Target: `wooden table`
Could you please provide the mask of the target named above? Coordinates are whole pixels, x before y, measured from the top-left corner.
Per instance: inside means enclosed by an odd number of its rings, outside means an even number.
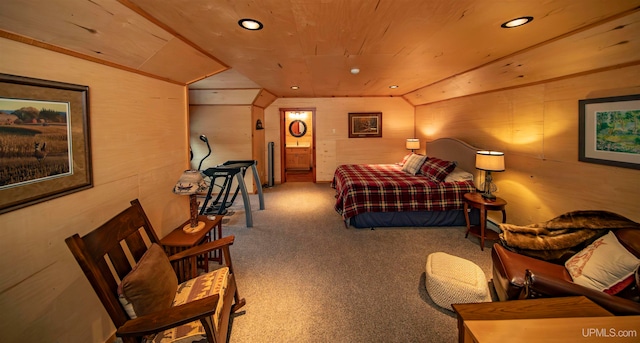
[[[492,230],[486,230],[487,212],[489,210],[502,212],[502,223],[506,223],[506,214],[505,207],[507,203],[504,199],[497,197],[495,199],[491,200],[483,198],[481,193],[466,193],[464,196],[464,211],[467,228],[465,239],[470,232],[473,235],[480,238],[481,245],[481,250],[484,250],[484,244],[485,238],[492,240],[498,240],[499,236],[498,233]],[[471,227],[468,213],[469,207],[478,208],[480,211],[480,225]]]
[[[613,317],[613,315],[584,296],[576,297],[549,298],[539,299],[515,300],[510,301],[466,304],[453,304],[452,306],[457,315],[458,321],[459,342],[482,342],[477,337],[489,337],[487,331],[494,330],[494,335],[501,335],[500,331],[510,327],[509,331],[512,332],[523,329],[519,322],[513,322],[513,320],[530,319],[555,318],[598,317]],[[520,342],[522,340],[513,338],[507,341]],[[511,321],[511,324],[507,323],[495,324],[501,321]],[[581,337],[577,337],[573,339],[566,339],[566,341],[575,341]],[[583,320],[574,320],[578,324],[583,323]],[[494,328],[485,330],[481,328]],[[492,340],[497,342],[502,340]]]
[[[465,324],[465,328],[469,333],[471,340],[467,342],[481,343],[506,342],[533,343],[541,342],[545,343],[590,342],[614,342],[618,343],[622,342],[637,343],[640,339],[640,316],[623,316],[613,317],[564,318],[529,319],[485,321],[470,321]]]
[[[211,220],[205,215],[198,216],[198,220],[205,223],[205,227],[200,231],[193,233],[185,233],[182,229],[184,225],[188,224],[189,220],[179,226],[159,241],[164,248],[166,252],[170,255],[177,253],[191,247],[220,238],[222,234],[222,215],[216,215],[215,219]],[[210,254],[203,255],[203,262],[202,266],[205,271],[208,271],[208,261],[210,260],[222,262],[222,257],[219,251],[215,251]]]

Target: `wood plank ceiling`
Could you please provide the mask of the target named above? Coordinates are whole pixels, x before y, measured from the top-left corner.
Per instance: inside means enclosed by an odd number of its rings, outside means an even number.
[[[599,68],[608,68],[640,61],[639,0],[525,0],[515,1],[493,0],[292,0],[109,0],[73,1],[3,0],[0,5],[0,36],[50,47],[59,47],[62,51],[183,84],[188,84],[231,68],[278,97],[395,96],[403,96],[415,105],[485,90],[509,87],[546,78],[555,78]],[[504,29],[499,26],[504,22],[520,16],[534,16],[533,22],[520,28]],[[254,18],[265,24],[261,31],[245,31],[237,24],[240,18]],[[349,72],[351,68],[359,68],[361,73],[354,75]]]

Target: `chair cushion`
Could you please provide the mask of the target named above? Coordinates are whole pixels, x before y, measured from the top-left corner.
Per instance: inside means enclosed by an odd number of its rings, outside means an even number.
[[[570,258],[565,264],[575,283],[587,287],[602,291],[606,291],[612,289],[608,293],[612,294],[624,288],[617,285],[632,276],[640,264],[640,260],[633,255],[624,247],[620,243],[613,232],[610,232],[596,240],[584,249]]]
[[[118,288],[119,298],[127,313],[132,319],[137,317],[171,307],[172,302],[175,297],[178,284],[177,278],[169,260],[163,249],[157,244],[153,243],[134,267],[123,279]]]
[[[229,267],[223,267],[216,270],[186,281],[179,285],[172,306],[178,306],[193,301],[217,294],[219,294],[219,299],[213,320],[215,327],[219,329],[220,318],[228,285],[229,275]],[[206,335],[203,327],[199,321],[195,321],[170,329],[166,330],[156,335],[151,341],[155,343],[181,342],[179,343],[206,341]]]

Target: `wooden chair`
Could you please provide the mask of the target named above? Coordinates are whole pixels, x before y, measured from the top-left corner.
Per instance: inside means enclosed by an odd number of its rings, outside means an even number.
[[[125,343],[141,341],[152,338],[154,342],[169,342],[178,338],[177,331],[186,331],[184,325],[188,326],[192,329],[198,326],[200,334],[194,337],[195,341],[206,337],[208,342],[226,342],[230,315],[245,305],[245,300],[238,295],[229,249],[234,241],[234,236],[229,236],[188,249],[167,258],[164,250],[152,245],[160,242],[138,200],[131,201],[131,206],[91,232],[81,237],[77,233],[65,240],[67,244],[108,313],[117,329],[116,335],[122,338]],[[172,279],[176,269],[184,274],[175,276],[175,287],[178,279],[189,279],[192,283],[205,276],[215,278],[222,291],[212,290],[203,299],[183,299],[184,304],[175,304],[177,297],[187,286],[183,283],[177,286],[175,298],[170,298],[170,304],[158,310],[154,310],[150,313],[142,313],[132,320],[122,304],[127,298],[122,296],[123,285],[118,291],[119,285],[132,280],[134,274],[145,284],[155,287],[171,287],[172,282],[159,282],[156,278],[140,277],[145,270],[154,273],[160,270],[167,271],[167,262],[169,267],[168,277]],[[221,249],[226,267],[198,276],[194,267],[196,257]],[[153,299],[143,299],[155,307],[163,301]],[[128,310],[145,309],[134,302]],[[172,268],[170,261],[175,264],[182,263],[183,268]],[[147,297],[154,292],[141,292],[143,297]],[[161,262],[156,263],[156,258],[159,254]],[[160,253],[152,256],[154,251]],[[199,288],[198,293],[204,293]]]

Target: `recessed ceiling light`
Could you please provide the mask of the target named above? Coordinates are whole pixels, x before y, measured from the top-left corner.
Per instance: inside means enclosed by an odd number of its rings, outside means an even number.
[[[396,85],[390,85],[389,88],[394,89],[398,88],[400,86]]]
[[[245,18],[238,21],[238,24],[242,27],[248,30],[260,30],[263,28],[263,24],[256,20],[252,19]]]
[[[298,90],[299,88],[299,86],[291,86],[290,88],[293,90]]]
[[[360,69],[358,68],[353,68],[350,70],[351,74],[355,75],[359,73],[360,71]]]
[[[506,22],[501,25],[502,28],[512,28],[521,26],[526,24],[532,21],[534,18],[530,16],[525,16],[519,18],[513,19]]]

